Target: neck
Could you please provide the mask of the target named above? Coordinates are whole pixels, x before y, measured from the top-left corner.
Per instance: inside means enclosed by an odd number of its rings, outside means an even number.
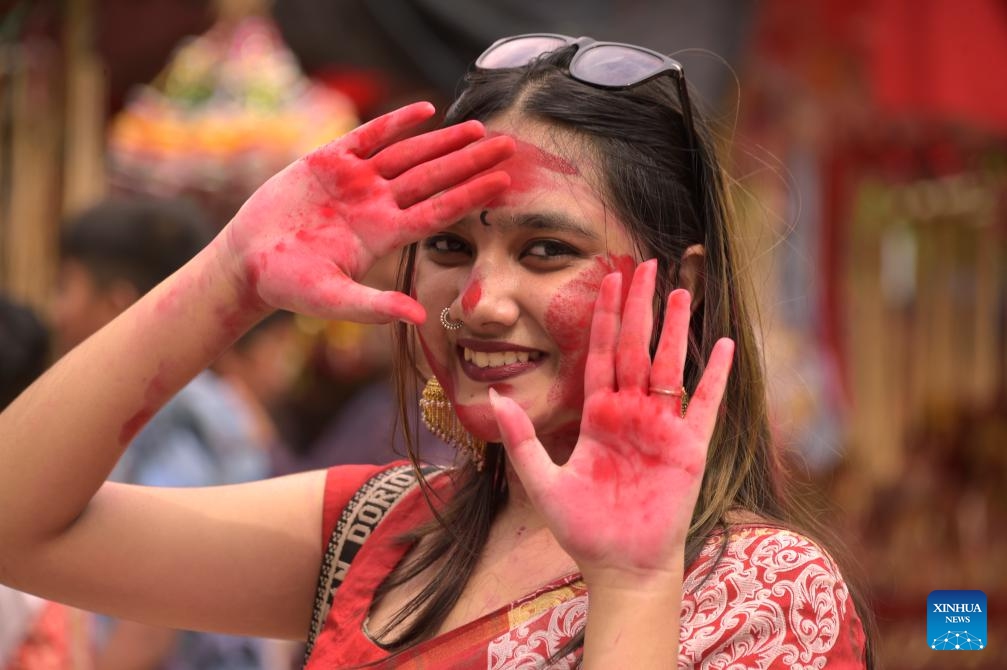
[[[548,573],[546,581],[579,571],[577,565],[558,543],[544,518],[528,497],[525,488],[508,460],[506,474],[509,487],[507,503],[495,523],[495,537],[512,551],[517,551],[514,555],[525,565],[530,559],[543,574]]]
[[[506,476],[508,487],[508,496],[504,511],[507,516],[512,519],[519,519],[522,526],[532,529],[546,526],[545,520],[531,501],[521,481],[508,458],[506,465]]]
[[[572,454],[579,436],[579,424],[571,424],[549,434],[540,436],[540,442],[554,463],[561,466],[567,462]],[[508,508],[508,512],[539,516],[527,495],[525,489],[512,465],[509,456],[506,460],[506,477],[508,485]]]
[[[561,465],[565,464],[571,456],[579,438],[580,426],[579,421],[567,423],[549,434],[544,434],[539,437],[540,441],[554,463]]]

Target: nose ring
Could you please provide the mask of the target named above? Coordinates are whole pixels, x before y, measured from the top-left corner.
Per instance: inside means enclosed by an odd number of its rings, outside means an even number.
[[[440,322],[446,330],[453,331],[460,329],[463,325],[463,321],[452,321],[449,316],[449,307],[445,307],[440,314]]]

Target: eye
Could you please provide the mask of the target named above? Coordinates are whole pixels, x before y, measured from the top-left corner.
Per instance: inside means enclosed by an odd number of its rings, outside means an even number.
[[[423,247],[435,261],[443,262],[447,262],[466,257],[470,254],[470,245],[463,239],[453,235],[445,234],[438,234],[425,239],[422,244]]]
[[[525,249],[524,255],[538,259],[548,260],[553,259],[564,258],[572,256],[580,256],[581,254],[577,249],[566,243],[556,240],[538,240],[528,245]]]

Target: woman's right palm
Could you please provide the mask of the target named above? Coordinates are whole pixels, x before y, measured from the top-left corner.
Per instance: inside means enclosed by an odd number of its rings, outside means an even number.
[[[503,191],[510,183],[505,172],[483,173],[514,153],[513,140],[503,136],[479,142],[486,135],[482,124],[472,121],[406,139],[399,139],[434,114],[432,105],[418,102],[382,116],[289,165],[259,188],[240,210],[222,237],[227,256],[251,300],[276,308],[329,318],[365,322],[386,322],[397,319],[421,324],[426,312],[416,301],[400,292],[375,290],[355,283],[377,259],[410,242],[416,241],[450,224]]]

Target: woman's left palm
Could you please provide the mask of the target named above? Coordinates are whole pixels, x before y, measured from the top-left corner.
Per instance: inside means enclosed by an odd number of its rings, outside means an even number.
[[[508,454],[532,502],[540,510],[562,547],[576,560],[582,572],[614,571],[642,575],[663,573],[678,566],[702,479],[708,449],[733,356],[733,342],[725,338],[717,343],[687,411],[683,412],[682,379],[688,336],[691,296],[681,289],[670,294],[660,343],[652,361],[649,350],[653,325],[652,309],[656,264],[652,261],[639,265],[623,309],[620,275],[612,274],[604,280],[596,304],[585,376],[585,403],[578,442],[567,464],[555,465],[536,438],[530,420],[516,404],[506,398],[494,397],[494,404]]]

